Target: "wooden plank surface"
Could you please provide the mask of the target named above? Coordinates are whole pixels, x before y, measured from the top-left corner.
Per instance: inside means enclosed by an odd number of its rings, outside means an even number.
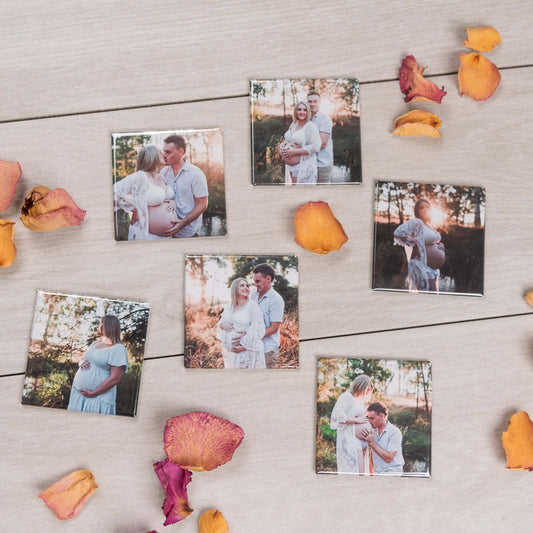
[[[174,3],[49,1],[15,3],[1,0],[0,159],[20,161],[23,173],[12,207],[1,217],[14,219],[18,258],[13,266],[0,272],[2,333],[0,343],[0,468],[5,480],[0,489],[0,531],[109,531],[121,533],[163,529],[162,492],[150,465],[163,457],[162,432],[165,419],[199,408],[230,419],[242,426],[247,434],[233,461],[212,473],[195,474],[189,493],[196,514],[172,529],[192,533],[201,510],[215,505],[226,513],[232,532],[426,531],[522,531],[533,519],[530,503],[531,473],[507,471],[499,437],[511,412],[522,409],[533,415],[531,310],[522,297],[533,285],[531,146],[533,142],[531,100],[533,64],[532,10],[530,2],[368,2],[270,2],[266,7],[242,0]],[[429,359],[433,365],[432,479],[354,479],[348,476],[319,476],[314,473],[316,357],[326,355]],[[103,417],[20,405],[36,289],[148,301],[151,311],[137,418]],[[198,253],[299,255],[301,364],[300,370],[244,373],[184,370],[183,353],[183,256]],[[371,291],[373,186],[376,179],[484,186],[487,192],[485,295],[481,298],[444,295],[418,295]],[[138,243],[114,242],[113,227],[110,134],[117,132],[222,127],[224,141],[228,235],[223,237]],[[253,187],[250,182],[249,78],[356,76],[361,82],[362,185],[306,188]],[[456,73],[466,25],[493,24],[504,40],[488,57],[502,69],[502,83],[491,100],[480,102],[458,97]],[[66,188],[88,215],[82,226],[41,234],[31,233],[18,220],[18,207],[27,191],[37,184]],[[309,253],[294,244],[292,218],[297,207],[310,200],[327,200],[350,239],[340,251],[324,257]],[[36,495],[59,477],[81,466],[92,469],[101,487],[77,519],[60,523]],[[410,52],[428,69],[427,74],[448,92],[442,104],[405,105],[396,80],[401,59]],[[400,139],[389,135],[394,118],[416,106],[438,113],[443,122],[441,139]]]

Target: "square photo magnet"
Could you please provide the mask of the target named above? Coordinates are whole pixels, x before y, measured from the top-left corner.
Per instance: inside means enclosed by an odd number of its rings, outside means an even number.
[[[220,128],[208,129],[160,131],[156,132],[118,133],[112,135],[113,175],[113,188],[115,219],[115,240],[120,241],[134,241],[226,235],[226,212],[222,134]]]
[[[253,185],[329,185],[362,183],[360,128],[359,83],[356,79],[272,79],[268,80],[251,80],[252,176]]]
[[[298,261],[296,256],[240,256],[193,255],[186,256],[185,269],[185,368],[249,369],[290,369],[299,367],[298,314]]]
[[[485,200],[485,190],[481,187],[378,181],[375,185],[373,289],[478,296],[483,296],[484,280]]]
[[[364,476],[389,476],[430,477],[432,398],[432,380],[431,363],[427,361],[333,357],[322,357],[318,359],[317,394],[316,473],[325,473]]]
[[[135,416],[136,412],[144,353],[149,312],[149,305],[141,302],[84,296],[70,295],[38,291],[31,333],[27,365],[22,396],[22,404],[90,413],[113,415]]]

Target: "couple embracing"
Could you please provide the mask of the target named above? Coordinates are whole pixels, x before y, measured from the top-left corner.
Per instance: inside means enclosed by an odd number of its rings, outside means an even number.
[[[202,223],[202,216],[208,205],[208,190],[206,177],[200,168],[188,162],[185,158],[187,147],[185,139],[179,135],[170,135],[165,139],[162,151],[152,145],[140,149],[136,164],[136,171],[116,183],[114,189],[115,209],[122,209],[130,214],[130,222],[128,240],[140,240],[176,237],[191,237],[198,236]]]
[[[279,147],[279,154],[286,167],[286,176],[285,183],[290,184],[323,184],[330,183],[333,163],[332,121],[330,117],[324,113],[320,112],[320,94],[314,90],[307,94],[307,100],[298,102],[293,112],[293,121],[284,136],[284,140]]]
[[[225,307],[217,326],[217,338],[221,341],[224,368],[276,368],[280,347],[280,328],[283,318],[285,304],[283,298],[272,286],[275,276],[274,270],[268,263],[260,263],[252,270],[256,291],[251,293],[248,283],[244,278],[238,278],[233,281],[230,287],[230,304]]]
[[[381,402],[374,402],[366,406],[373,390],[372,380],[366,374],[361,374],[354,379],[349,389],[340,395],[332,411],[330,427],[337,431],[336,444],[337,472],[363,475],[371,473],[393,475],[402,475],[404,462],[402,451],[402,434],[399,428],[388,421],[388,408]],[[369,447],[372,452],[372,465],[373,473],[365,464],[365,457]]]

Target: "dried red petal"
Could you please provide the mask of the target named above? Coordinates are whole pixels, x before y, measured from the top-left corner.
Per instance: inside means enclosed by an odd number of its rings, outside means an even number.
[[[37,186],[27,196],[21,211],[21,220],[26,227],[32,231],[41,232],[53,230],[63,227],[81,224],[85,217],[86,211],[79,208],[67,192],[63,189],[57,189],[51,190],[43,186]]]
[[[14,232],[14,226],[15,222],[5,219],[0,219],[0,267],[5,267],[9,266],[14,262],[16,255],[16,248],[13,240]]]
[[[72,518],[78,515],[87,501],[96,490],[98,486],[92,473],[87,470],[77,470],[64,477],[39,494],[39,496],[56,514],[60,520],[64,520]]]
[[[427,101],[441,103],[442,99],[446,93],[443,86],[440,90],[437,85],[431,81],[424,78],[423,74],[425,67],[420,68],[413,55],[404,57],[399,73],[399,79],[401,91],[406,95],[404,102]]]
[[[324,254],[340,249],[348,239],[340,222],[336,219],[327,203],[321,202],[310,202],[299,207],[294,217],[295,233],[295,241],[304,248],[315,253]]]
[[[512,415],[507,431],[502,434],[502,443],[506,453],[507,459],[506,468],[520,470],[533,470],[533,423],[526,412],[522,411]]]
[[[227,462],[232,458],[235,451],[244,438],[244,432],[241,427],[225,419],[203,412],[192,412],[188,414],[171,418],[166,423],[164,433],[164,449],[171,461],[185,469],[196,471],[210,471]]]
[[[10,205],[14,195],[19,180],[21,176],[21,168],[19,162],[14,162],[0,161],[0,211],[5,211]]]
[[[156,473],[164,490],[166,495],[163,506],[163,511],[166,517],[165,526],[169,525],[182,520],[193,512],[189,505],[188,499],[187,486],[192,478],[192,473],[171,462],[167,457],[166,459],[153,465]]]

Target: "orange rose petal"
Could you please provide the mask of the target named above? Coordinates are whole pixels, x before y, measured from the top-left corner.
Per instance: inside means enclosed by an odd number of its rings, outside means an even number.
[[[490,51],[501,42],[501,36],[495,28],[488,26],[479,26],[481,27],[466,28],[467,38],[464,42],[464,46],[481,52],[486,52]]]
[[[295,233],[295,241],[304,248],[315,253],[324,254],[340,249],[348,239],[340,222],[334,216],[329,206],[326,202],[318,201],[320,202],[310,202],[299,207],[294,217]]]
[[[525,297],[526,302],[531,306],[533,306],[533,290],[527,293]]]
[[[0,161],[0,211],[5,211],[10,205],[14,195],[19,180],[21,176],[21,168],[19,163],[15,162]]]
[[[244,438],[244,432],[241,427],[226,420],[204,412],[192,412],[188,414],[171,418],[166,423],[164,433],[164,449],[171,461],[185,469],[196,471],[210,471],[229,461]]]
[[[5,267],[9,266],[14,262],[16,255],[16,248],[13,239],[15,222],[5,219],[0,219],[0,267]]]
[[[506,453],[507,459],[507,464],[505,468],[521,470],[533,470],[533,423],[526,412],[522,411],[515,414],[511,417],[507,431],[502,434],[502,443]]]
[[[420,68],[413,55],[404,57],[399,73],[399,79],[401,91],[406,95],[404,102],[428,101],[440,103],[446,93],[443,86],[440,90],[437,85],[431,81],[424,78],[423,74],[425,67]]]
[[[163,511],[166,517],[165,526],[175,523],[182,520],[191,514],[193,510],[189,505],[187,487],[192,478],[192,473],[173,463],[168,458],[153,465],[156,473],[164,490],[166,495],[163,506]]]
[[[213,509],[210,509],[201,514],[198,523],[198,527],[199,533],[229,533],[229,527],[221,511]]]
[[[41,232],[53,230],[63,227],[81,224],[85,217],[86,211],[79,208],[67,192],[63,189],[57,189],[51,190],[43,186],[37,186],[26,197],[24,204],[21,210],[21,220],[26,227],[32,231]]]
[[[475,100],[479,101],[488,99],[496,90],[500,82],[501,77],[497,67],[481,54],[473,52],[468,54],[460,54],[460,61],[461,65],[458,73],[459,93],[461,96],[464,94]]]
[[[78,515],[87,501],[92,495],[98,487],[94,477],[90,471],[86,470],[77,470],[64,477],[39,494],[39,496],[56,514],[60,520],[64,520],[72,518]]]
[[[435,114],[422,110],[415,109],[401,116],[396,119],[394,125],[394,129],[404,124],[411,123],[418,123],[430,125],[434,128],[439,129],[442,123],[438,116]]]
[[[393,135],[404,136],[419,136],[436,137],[440,137],[441,135],[440,131],[434,127],[430,125],[421,123],[407,123],[402,125],[395,128],[392,133]]]

